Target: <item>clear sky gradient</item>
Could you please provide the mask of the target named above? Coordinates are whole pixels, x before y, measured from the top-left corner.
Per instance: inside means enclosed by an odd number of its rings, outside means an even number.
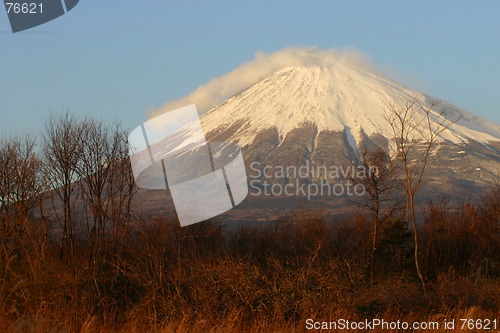
[[[122,0],[116,1],[82,0],[71,12],[49,23],[21,33],[12,34],[4,10],[0,7],[0,134],[26,130],[36,132],[41,129],[50,112],[57,113],[67,109],[79,115],[90,115],[107,121],[120,120],[131,129],[146,120],[148,113],[167,102],[183,96],[213,78],[222,75],[253,58],[257,51],[270,52],[289,47],[354,48],[370,56],[373,62],[392,78],[412,88],[445,100],[500,124],[500,1],[268,1],[207,0],[203,1]]]

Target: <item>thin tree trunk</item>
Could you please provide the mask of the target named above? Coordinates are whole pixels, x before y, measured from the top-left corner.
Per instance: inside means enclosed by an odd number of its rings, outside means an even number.
[[[426,286],[424,278],[422,273],[421,272],[419,261],[419,247],[416,218],[413,196],[414,195],[410,192],[408,193],[409,199],[411,218],[414,236],[414,257],[415,267],[419,278],[421,283],[424,294],[426,294]]]

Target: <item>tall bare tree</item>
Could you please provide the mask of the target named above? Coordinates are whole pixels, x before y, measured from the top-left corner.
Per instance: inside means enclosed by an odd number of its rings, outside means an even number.
[[[16,262],[26,262],[31,278],[35,276],[35,266],[40,263],[39,259],[43,258],[45,246],[47,239],[47,229],[40,219],[38,206],[42,202],[39,199],[43,189],[40,172],[40,160],[36,153],[36,140],[29,135],[6,138],[0,141],[0,262],[3,267],[7,267],[12,259],[17,257]]]
[[[392,102],[387,102],[386,113],[386,119],[392,129],[395,142],[395,149],[403,170],[404,184],[406,195],[406,221],[411,223],[413,228],[414,246],[414,261],[417,273],[422,285],[424,293],[426,292],[426,283],[420,267],[419,258],[418,225],[417,225],[415,207],[415,197],[418,191],[420,190],[431,152],[435,145],[436,141],[442,132],[448,129],[456,122],[460,119],[459,115],[452,114],[448,115],[444,109],[440,111],[436,110],[437,103],[432,102],[427,105],[421,102],[422,96],[416,96],[408,100],[408,99]]]
[[[78,183],[80,187],[85,204],[88,236],[90,247],[90,253],[89,264],[94,267],[105,258],[107,234],[112,231],[109,222],[121,222],[121,218],[127,218],[123,213],[130,211],[131,201],[124,202],[124,196],[130,188],[130,180],[127,181],[127,176],[124,169],[124,161],[127,157],[126,137],[118,125],[110,126],[92,119],[87,119],[82,124],[82,152],[81,159],[77,166],[77,174],[80,179]],[[121,217],[116,215],[116,211],[122,211]]]
[[[3,140],[0,144],[0,214],[7,215],[18,221],[27,218],[36,206],[41,192],[41,186],[39,168],[40,170],[40,161],[35,152],[35,139],[27,134],[25,137],[14,137]]]
[[[58,117],[51,116],[46,124],[45,131],[43,135],[43,165],[44,175],[49,187],[60,201],[63,217],[61,223],[62,230],[61,239],[60,257],[61,261],[68,256],[72,258],[74,254],[75,228],[74,210],[73,212],[76,187],[74,183],[78,178],[78,164],[81,162],[83,130],[81,124],[76,120],[68,112]],[[59,209],[53,209],[57,213]]]
[[[109,190],[110,209],[108,211],[108,215],[112,222],[113,238],[121,247],[123,246],[124,236],[127,229],[132,218],[132,201],[135,194],[138,190],[132,170],[129,156],[129,152],[127,140],[127,135],[125,131],[117,127],[113,139],[117,148],[115,158],[112,162],[112,169]]]
[[[373,286],[375,276],[376,256],[377,249],[380,230],[384,222],[391,218],[395,210],[399,207],[400,201],[396,194],[399,183],[397,170],[388,153],[381,148],[377,147],[372,149],[361,151],[360,157],[357,161],[357,167],[364,170],[365,177],[349,177],[353,183],[362,185],[366,191],[365,200],[359,204],[372,212],[373,219],[372,228],[372,238],[370,264],[370,282]]]

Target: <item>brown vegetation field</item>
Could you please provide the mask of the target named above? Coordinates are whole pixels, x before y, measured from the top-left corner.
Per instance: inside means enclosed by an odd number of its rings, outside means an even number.
[[[439,322],[441,327],[431,332],[445,332],[444,322],[467,320],[496,320],[497,332],[500,318],[500,186],[495,186],[467,203],[430,203],[418,213],[421,217],[417,238],[407,221],[384,215],[377,216],[377,230],[374,238],[373,215],[369,210],[347,217],[328,218],[301,208],[276,222],[240,224],[237,228],[228,228],[223,221],[212,220],[181,228],[175,218],[147,218],[134,211],[132,203],[135,191],[122,133],[92,121],[76,122],[66,117],[49,123],[41,148],[28,138],[7,140],[1,145],[0,164],[0,332],[308,332],[307,319],[330,322],[339,320],[362,321],[377,318],[387,321],[421,322]],[[418,261],[425,288],[415,267],[414,240],[419,239]],[[376,328],[372,332],[406,331]],[[466,328],[463,332],[479,330]]]

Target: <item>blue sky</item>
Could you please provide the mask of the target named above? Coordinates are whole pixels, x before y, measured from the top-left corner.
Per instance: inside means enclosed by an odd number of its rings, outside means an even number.
[[[25,32],[11,34],[5,10],[0,11],[0,135],[17,131],[39,131],[50,112],[58,113],[67,109],[76,114],[93,116],[106,121],[121,120],[125,126],[132,129],[146,119],[149,112],[172,100],[183,96],[213,78],[219,76],[252,59],[257,51],[270,52],[289,47],[354,48],[370,56],[373,62],[394,79],[410,87],[446,100],[458,106],[500,124],[500,1],[329,1],[237,1],[233,0],[193,1],[128,0],[114,1],[81,0],[79,5],[67,14],[51,22]]]

